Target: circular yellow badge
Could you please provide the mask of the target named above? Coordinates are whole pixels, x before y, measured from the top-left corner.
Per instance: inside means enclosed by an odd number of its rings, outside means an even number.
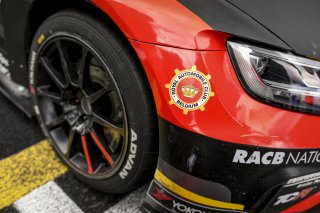
[[[197,70],[196,66],[194,66],[190,69],[180,71],[180,70],[176,69],[175,72],[176,75],[172,78],[171,83],[164,86],[169,89],[169,94],[171,99],[169,102],[170,105],[175,105],[179,108],[182,109],[184,114],[188,114],[189,111],[194,111],[199,109],[204,112],[205,108],[205,105],[211,97],[215,95],[211,90],[210,80],[212,76],[208,75],[205,75],[201,72]]]

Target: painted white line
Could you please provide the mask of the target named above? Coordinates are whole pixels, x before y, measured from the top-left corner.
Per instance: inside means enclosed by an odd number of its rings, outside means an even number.
[[[147,186],[144,186],[139,189],[133,192],[128,195],[115,205],[108,209],[105,213],[129,213],[127,212],[134,213],[138,213],[142,212],[139,209],[139,208],[143,201],[146,195],[147,190]]]
[[[84,213],[64,192],[54,181],[50,181],[44,185],[34,190],[14,203],[14,207],[22,213],[55,213],[59,212],[78,213]]]

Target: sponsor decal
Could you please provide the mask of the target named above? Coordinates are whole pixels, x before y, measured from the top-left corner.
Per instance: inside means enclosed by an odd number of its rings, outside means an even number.
[[[164,192],[164,190],[159,187],[157,187],[155,188],[156,192],[157,193],[152,194],[154,195],[152,196],[158,200],[163,201],[165,200],[166,201],[171,201],[174,199],[168,195]]]
[[[137,144],[136,144],[138,137],[136,133],[132,128],[131,130],[131,137],[130,152],[126,163],[122,170],[119,174],[119,176],[123,179],[125,179],[128,175],[128,173],[132,168],[134,164],[136,156],[137,150]]]
[[[310,174],[307,175],[294,178],[290,179],[285,186],[285,187],[296,186],[296,188],[300,188],[309,187],[315,185],[320,184],[320,172],[316,173]]]
[[[193,213],[203,213],[224,212],[241,212],[239,211],[231,210],[215,208],[210,207],[193,203],[189,201],[182,199],[165,189],[161,187],[161,186],[158,182],[154,181],[152,181],[152,182],[147,193],[147,196],[160,205],[164,208],[172,212]]]
[[[197,70],[196,66],[194,66],[190,69],[184,70],[181,71],[177,69],[175,71],[175,75],[172,79],[170,83],[165,85],[166,88],[169,89],[170,100],[169,103],[171,105],[175,105],[182,110],[184,114],[188,114],[189,111],[193,111],[198,110],[205,111],[205,105],[211,97],[215,95],[211,90],[210,80],[212,76],[208,75],[205,75],[201,72]]]
[[[37,41],[39,45],[41,45],[45,39],[45,35],[43,34],[41,34],[38,39]]]
[[[37,57],[37,53],[33,51],[32,51],[30,60],[29,71],[29,81],[31,85],[34,85],[34,70]]]
[[[279,196],[274,204],[274,206],[276,206],[280,204],[285,204],[289,202],[296,201],[300,199],[302,199],[306,197],[314,188],[312,187],[313,188],[308,188],[301,191],[291,193]]]
[[[228,211],[232,209],[237,212],[236,210],[244,210],[245,206],[241,204],[239,204],[228,202],[213,199],[200,195],[188,190],[177,184],[164,175],[159,169],[156,169],[156,171],[154,177],[154,181],[155,181],[160,184],[162,189],[167,189],[169,194],[173,195],[173,192],[176,196],[175,200],[184,201],[183,199],[185,199],[193,202],[189,202],[189,206],[199,206],[203,208],[205,207],[211,209],[216,209],[221,210]]]
[[[320,192],[317,193],[293,205],[283,211],[279,212],[281,213],[306,212],[310,212],[308,213],[315,212],[319,212],[320,210]],[[318,209],[315,209],[316,208]]]
[[[279,212],[283,213],[300,212],[304,212],[309,209],[318,206],[320,203],[320,172],[315,173],[293,178],[289,179],[278,192],[270,202],[268,206],[264,210],[263,212]]]
[[[11,75],[9,71],[9,61],[1,52],[0,55],[0,74],[4,75],[8,78],[11,79]]]
[[[287,185],[296,184],[306,181],[307,181],[317,178],[317,179],[320,178],[320,172],[316,173],[310,174],[303,176],[290,179],[287,183]]]
[[[234,155],[234,157],[232,161],[234,163],[246,164],[267,165],[275,165],[286,164],[284,165],[293,164],[297,165],[304,164],[309,164],[320,163],[320,152],[318,151],[311,151],[289,152],[283,152],[279,151],[279,152],[272,151],[266,152],[256,151],[252,151],[250,152],[245,150],[237,149]]]

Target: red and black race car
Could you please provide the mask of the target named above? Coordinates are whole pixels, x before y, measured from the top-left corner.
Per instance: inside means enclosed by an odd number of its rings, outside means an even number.
[[[320,136],[317,132],[320,128],[320,2],[316,0],[303,1],[294,0],[88,0],[1,0],[0,7],[0,90],[28,115],[37,117],[44,133],[62,160],[78,178],[95,189],[109,193],[123,193],[134,189],[153,178],[142,208],[145,212],[186,212],[190,213],[219,212],[320,212]]]

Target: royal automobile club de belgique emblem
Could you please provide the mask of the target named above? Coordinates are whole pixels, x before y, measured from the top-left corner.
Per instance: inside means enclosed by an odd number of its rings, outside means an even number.
[[[199,109],[204,112],[205,108],[205,105],[211,97],[215,95],[211,90],[210,80],[212,76],[206,75],[197,70],[196,66],[194,66],[190,69],[180,71],[180,70],[176,69],[175,72],[176,75],[172,78],[171,83],[164,86],[169,89],[169,94],[171,99],[169,102],[170,105],[175,105],[179,108],[182,109],[184,114],[188,114],[189,111],[194,111]]]

